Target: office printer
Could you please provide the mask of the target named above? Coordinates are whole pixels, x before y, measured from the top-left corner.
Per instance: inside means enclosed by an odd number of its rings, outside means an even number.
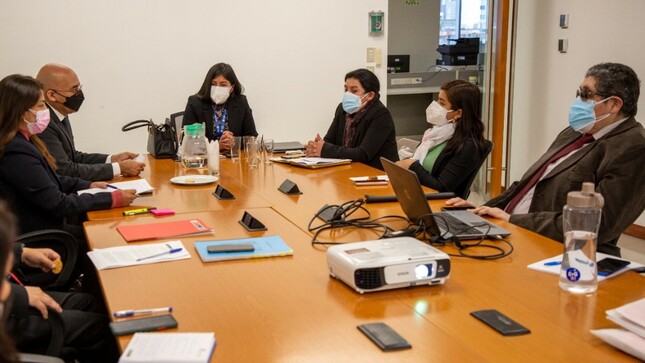
[[[478,61],[479,45],[479,38],[459,38],[457,39],[449,39],[449,42],[454,42],[454,44],[443,44],[438,46],[437,50],[442,56],[436,60],[436,65],[476,65]]]

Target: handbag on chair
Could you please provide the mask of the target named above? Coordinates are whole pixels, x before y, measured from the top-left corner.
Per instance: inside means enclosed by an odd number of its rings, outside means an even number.
[[[122,127],[122,131],[126,132],[132,130],[142,127],[147,127],[148,131],[147,150],[149,154],[158,159],[169,158],[174,158],[177,156],[178,144],[176,129],[174,125],[168,118],[164,124],[155,124],[150,120],[137,120],[128,123]]]

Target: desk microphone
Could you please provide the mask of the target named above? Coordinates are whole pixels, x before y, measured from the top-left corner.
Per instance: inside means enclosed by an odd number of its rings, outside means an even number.
[[[368,203],[393,202],[398,201],[396,195],[383,196],[369,195],[365,194],[365,202]],[[425,196],[427,200],[446,199],[455,197],[455,194],[452,192],[441,192],[437,193],[426,193]]]

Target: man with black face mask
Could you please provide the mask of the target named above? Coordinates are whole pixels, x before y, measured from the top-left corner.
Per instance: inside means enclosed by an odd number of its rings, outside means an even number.
[[[47,64],[40,69],[36,78],[43,84],[43,90],[48,108],[50,109],[51,121],[49,125],[39,136],[45,143],[49,151],[56,160],[57,166],[57,173],[64,175],[92,181],[109,180],[119,175],[128,176],[137,176],[144,168],[146,164],[133,160],[138,154],[127,152],[111,155],[96,153],[85,153],[75,149],[74,138],[68,116],[78,111],[84,100],[84,96],[81,85],[75,72],[68,67],[56,64]]]

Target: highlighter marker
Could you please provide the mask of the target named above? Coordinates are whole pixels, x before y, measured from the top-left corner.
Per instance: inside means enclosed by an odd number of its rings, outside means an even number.
[[[152,210],[157,208],[139,208],[141,209],[136,209],[125,211],[123,213],[124,216],[133,216],[133,215],[149,213],[151,209]]]

